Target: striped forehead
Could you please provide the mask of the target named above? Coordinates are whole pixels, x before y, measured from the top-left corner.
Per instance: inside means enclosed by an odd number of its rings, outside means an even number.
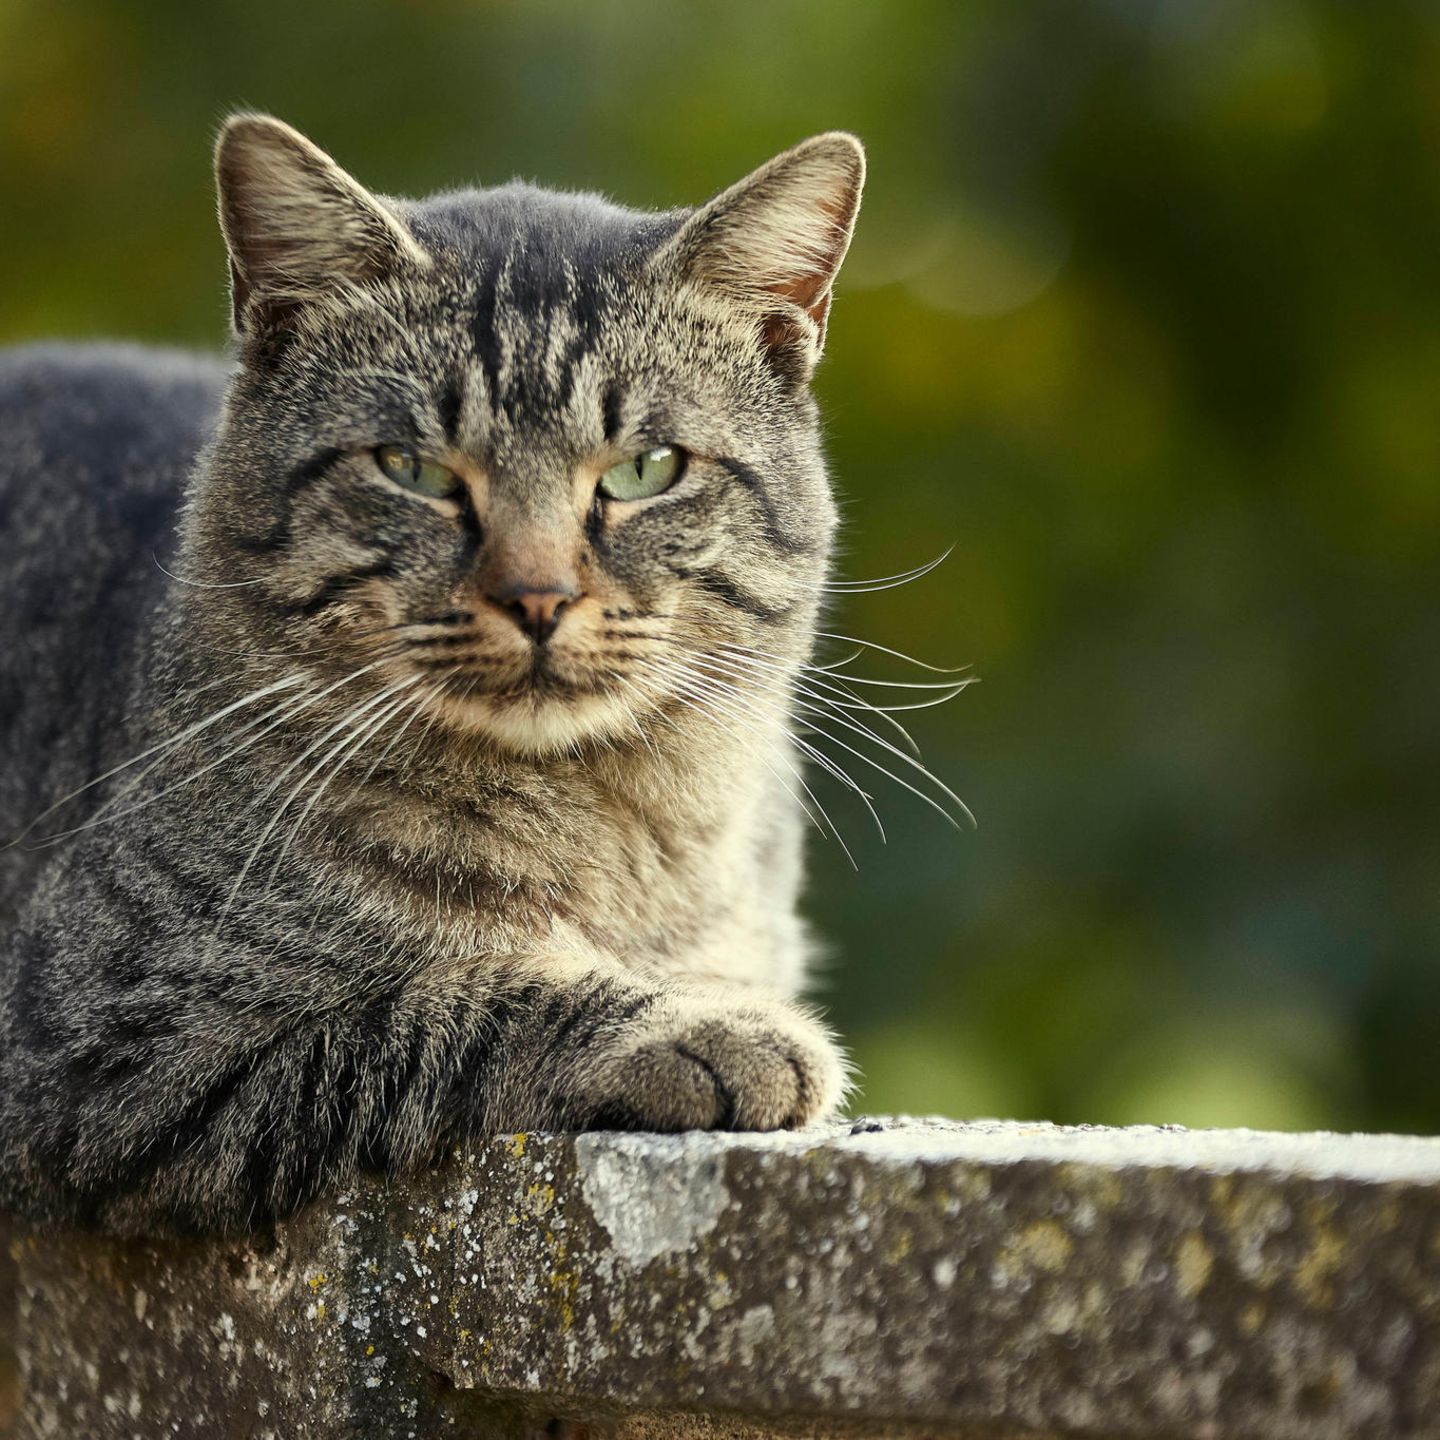
[[[464,429],[499,446],[512,436],[595,430],[603,438],[606,382],[601,354],[607,330],[622,312],[638,260],[672,227],[589,196],[558,195],[510,185],[499,190],[445,197],[420,208],[411,220],[418,235],[450,259],[446,268],[456,293],[446,307],[463,328],[468,372],[463,389]]]
[[[580,268],[567,256],[519,249],[475,275],[467,327],[470,355],[477,374],[479,397],[490,422],[500,432],[535,431],[584,419],[570,412],[587,397],[593,409],[596,397],[584,395],[583,379],[592,374],[606,319],[615,307],[615,283],[595,271]]]

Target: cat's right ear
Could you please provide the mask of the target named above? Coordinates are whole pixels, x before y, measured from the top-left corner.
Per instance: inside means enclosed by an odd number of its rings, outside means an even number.
[[[215,163],[221,227],[229,250],[234,326],[244,336],[286,328],[299,309],[407,264],[426,266],[431,262],[400,217],[299,132],[273,117],[249,113],[233,115],[222,128],[216,148]]]
[[[813,137],[776,157],[696,211],[658,253],[658,263],[675,266],[683,276],[723,296],[738,313],[746,316],[779,369],[807,380],[823,348],[834,282],[853,233],[865,176],[865,154],[858,138],[845,132],[830,132]]]

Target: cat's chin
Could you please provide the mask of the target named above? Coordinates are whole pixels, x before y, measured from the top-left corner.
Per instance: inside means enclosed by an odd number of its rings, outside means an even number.
[[[628,728],[634,733],[631,709],[614,696],[601,693],[577,693],[560,698],[552,694],[537,692],[517,697],[508,696],[501,700],[483,694],[463,701],[448,701],[444,707],[445,718],[453,728],[487,740],[500,749],[531,758],[564,753],[592,740],[603,740]]]

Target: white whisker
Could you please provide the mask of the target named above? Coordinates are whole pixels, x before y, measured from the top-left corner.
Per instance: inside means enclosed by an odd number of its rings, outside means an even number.
[[[87,791],[144,760],[181,744],[243,707],[267,696],[302,684],[302,677],[293,674],[250,693],[215,711],[176,734],[140,752],[67,794],[36,815],[9,845],[17,844],[44,819]]]
[[[792,774],[823,819],[823,824],[763,755],[759,756],[761,762],[813,824],[823,832],[828,828],[851,864],[858,872],[858,867],[842,835],[797,768],[785,756],[776,755]],[[686,667],[678,667],[673,662],[641,661],[651,668],[659,671],[674,683],[685,685],[696,678]],[[673,695],[677,700],[711,719],[733,734],[740,733],[711,708],[717,702],[711,697],[711,707],[694,703],[679,695]],[[705,698],[703,690],[687,689],[686,693],[698,701]],[[753,725],[748,725],[737,718],[737,722],[746,733],[758,734]],[[783,724],[767,716],[781,735],[788,735]]]
[[[806,666],[807,669],[826,671],[835,670],[852,662],[863,654],[862,650],[857,648],[849,655],[837,661],[822,666]]]
[[[809,723],[816,732],[912,792],[959,830],[959,823],[947,809],[932,797],[870,756],[830,733],[813,718]],[[852,730],[863,734],[885,750],[911,766],[951,799],[974,827],[976,823],[972,812],[958,796],[923,765],[864,728],[835,716],[830,718]]]
[[[913,582],[932,572],[947,560],[955,548],[952,544],[941,554],[925,564],[897,574],[869,580],[842,580],[823,583],[819,588],[829,593],[848,594],[865,593],[895,588]]]
[[[411,712],[392,738],[378,754],[360,781],[361,786],[368,784],[379,767],[395,748],[408,729],[425,709],[427,701],[432,700],[439,692],[439,685],[432,684],[410,699]]]
[[[834,681],[821,679],[815,676],[797,676],[781,667],[750,657],[730,656],[723,659],[711,656],[711,663],[724,666],[734,671],[741,669],[742,665],[762,668],[783,678],[786,685],[826,706],[867,711],[874,714],[897,733],[915,757],[919,759],[919,747],[904,726],[890,716],[887,707],[874,706]],[[952,690],[940,698],[950,699],[956,691]]]
[[[954,691],[979,682],[977,677],[939,682],[893,681],[847,674],[840,667],[854,660],[856,654],[828,665],[816,665],[805,662],[798,662],[775,652],[725,641],[720,647],[720,651],[757,657],[779,665],[788,673],[795,670],[808,675],[821,674],[831,679],[842,680],[848,685],[861,685],[879,688],[888,688]],[[961,674],[971,666],[957,667],[951,670],[926,666],[940,673]]]
[[[855,645],[892,656],[922,669],[935,673],[956,674],[970,668],[969,666],[953,667],[943,667],[923,662],[895,649],[841,634],[830,632],[816,631],[817,638],[834,640],[847,644]]]
[[[169,570],[152,550],[152,560],[158,569],[169,578],[187,586],[200,589],[215,589],[244,588],[265,583],[263,578],[233,582],[206,582],[189,579]]]
[[[789,741],[834,778],[857,795],[865,806],[876,826],[883,844],[887,839],[885,829],[868,793],[836,762],[787,727],[786,731]],[[731,698],[735,704],[758,716],[763,714],[739,688],[715,676],[693,677],[694,684],[706,683],[715,690]]]
[[[311,797],[288,832],[272,866],[271,885],[291,845],[320,800],[337,777],[352,753],[361,746],[403,706],[409,697],[403,693],[423,677],[415,676],[390,687],[385,693],[393,695],[401,691],[392,704],[382,706],[377,716],[356,724],[346,737],[346,742],[325,777],[315,788]],[[328,755],[322,766],[330,761]]]
[[[953,824],[957,823],[947,810],[926,793],[918,789],[869,756],[853,748],[821,726],[813,717],[824,716],[831,722],[867,739],[915,770],[955,804],[973,826],[976,822],[968,806],[917,758],[905,753],[864,725],[840,713],[826,697],[817,697],[807,700],[797,698],[793,704],[811,718],[807,721],[817,732],[918,795],[945,816]]]
[[[293,760],[276,775],[257,797],[257,802],[272,793],[319,748],[340,731],[347,731],[356,720],[392,695],[397,688],[407,688],[422,677],[412,676],[396,685],[383,688],[374,695],[354,707],[317,737]],[[268,838],[293,802],[303,790],[308,780],[327,763],[334,752],[333,748],[288,794],[261,832],[227,897],[219,918],[223,921]]]
[[[120,811],[111,811],[110,807],[134,792],[159,764],[157,760],[121,791],[106,801],[97,814],[82,824],[46,837],[36,843],[37,847],[50,845],[78,833],[121,819],[145,809],[206,775],[243,753],[271,733],[342,686],[385,663],[390,657],[386,656],[358,669],[319,691],[309,693],[294,704],[274,707],[242,727],[232,739],[249,735],[241,744],[232,744],[222,755],[151,796]],[[257,734],[250,734],[262,725]]]

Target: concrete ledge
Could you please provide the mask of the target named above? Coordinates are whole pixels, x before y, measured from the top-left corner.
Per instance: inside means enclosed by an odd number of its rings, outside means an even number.
[[[72,1234],[18,1238],[22,1436],[627,1436],[1246,1437],[1262,1440],[1440,1436],[1440,1140],[1381,1137],[1099,1129],[897,1120],[777,1136],[504,1136],[405,1187],[370,1182],[251,1244],[120,1244]]]

